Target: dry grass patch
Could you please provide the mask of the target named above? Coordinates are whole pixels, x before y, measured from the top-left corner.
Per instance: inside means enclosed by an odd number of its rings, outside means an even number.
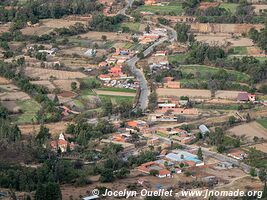
[[[81,38],[83,39],[87,39],[95,41],[98,40],[102,40],[102,35],[103,35],[107,36],[107,40],[114,41],[132,41],[131,36],[131,35],[127,33],[123,33],[119,34],[114,32],[100,32],[90,31],[92,32],[85,33],[80,35]]]
[[[39,78],[42,80],[47,80],[53,77],[57,79],[68,79],[83,78],[87,77],[86,75],[80,72],[74,72],[59,70],[47,69],[41,68],[27,67],[25,71],[26,75],[33,78]]]

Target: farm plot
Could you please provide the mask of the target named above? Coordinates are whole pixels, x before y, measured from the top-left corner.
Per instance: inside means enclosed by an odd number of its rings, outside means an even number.
[[[56,88],[50,81],[46,80],[41,80],[43,81],[30,81],[30,83],[43,86],[46,87],[51,91],[55,89]]]
[[[53,77],[57,79],[70,79],[81,78],[85,78],[86,76],[86,75],[80,72],[74,72],[58,70],[48,69],[41,68],[27,67],[25,70],[26,75],[33,78],[39,78],[42,80],[47,80]]]
[[[10,84],[8,83],[12,82],[3,77],[0,77],[0,85]]]
[[[30,100],[22,101],[21,100],[17,101],[18,106],[21,108],[22,114],[17,117],[17,122],[21,124],[27,123],[31,123],[36,121],[35,115],[36,117],[36,112],[40,109],[40,105],[35,101],[31,99]]]
[[[6,84],[8,85],[0,85],[0,89],[4,90],[5,91],[11,92],[14,91],[18,91],[19,89],[16,85],[10,84]]]
[[[77,86],[77,88],[81,87],[79,86],[80,84],[77,80],[73,79],[71,80],[54,80],[53,82],[56,87],[62,89],[60,90],[70,91],[72,90],[71,85],[73,82],[76,82]]]
[[[83,39],[87,39],[95,41],[100,40],[102,41],[102,37],[103,35],[107,36],[107,40],[112,41],[132,41],[131,38],[131,34],[125,33],[121,33],[121,34],[113,32],[99,32],[91,31],[89,32],[84,34],[78,35]]]
[[[16,102],[17,101],[1,101],[1,105],[5,107],[8,111],[12,113],[16,113],[20,111],[21,108],[20,107]]]
[[[79,22],[84,24],[87,22],[83,21],[80,21],[64,19],[43,19],[45,20],[40,20],[40,21],[39,25],[32,26],[28,26],[24,28],[21,30],[23,34],[28,35],[36,35],[40,36],[41,35],[50,33],[53,29],[58,28],[68,27],[73,25],[77,22]]]
[[[265,153],[267,153],[267,143],[263,143],[261,144],[257,144],[249,147],[255,147],[256,149]]]
[[[0,100],[3,101],[14,100],[12,101],[19,100],[26,100],[30,99],[30,96],[24,92],[18,91],[16,92],[8,92],[0,93]]]
[[[150,5],[144,5],[138,8],[138,11],[141,12],[150,12],[162,15],[171,15],[169,14],[175,15],[179,15],[183,13],[183,9],[181,4],[177,4],[179,5],[162,5],[158,6]]]
[[[231,135],[241,136],[245,136],[246,139],[250,141],[253,141],[254,136],[258,136],[256,137],[261,138],[267,139],[267,133],[266,129],[265,129],[260,125],[256,122],[254,122],[256,121],[252,122],[236,126],[228,130],[228,133]]]

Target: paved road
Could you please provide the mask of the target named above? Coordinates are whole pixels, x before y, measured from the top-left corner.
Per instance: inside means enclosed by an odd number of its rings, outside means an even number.
[[[148,98],[150,94],[150,89],[149,89],[147,81],[142,71],[136,67],[136,62],[138,62],[140,60],[137,56],[137,55],[130,59],[126,62],[130,68],[131,71],[140,83],[140,94],[137,107],[143,110],[143,111],[147,108],[148,104]],[[155,46],[157,46],[169,38],[167,38],[165,37],[160,39],[147,48],[143,53],[145,57],[151,53],[153,52]]]
[[[128,1],[125,7],[118,12],[117,14],[119,14],[127,16],[131,18],[131,16],[127,15],[126,14],[126,10],[131,7],[132,7],[132,4],[134,0],[128,0]]]

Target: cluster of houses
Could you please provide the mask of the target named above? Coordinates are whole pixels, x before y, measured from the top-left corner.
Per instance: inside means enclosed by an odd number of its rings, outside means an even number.
[[[106,74],[101,74],[97,77],[103,81],[105,86],[110,87],[128,88],[135,89],[139,87],[139,82],[133,81],[134,77],[133,76],[129,76],[125,73],[123,71],[123,64],[134,55],[133,53],[128,50],[126,50],[116,49],[116,52],[114,53],[104,61],[99,63],[99,67],[108,67],[108,73]]]
[[[176,116],[190,116],[194,117],[199,115],[198,109],[194,108],[188,108],[187,105],[189,101],[187,100],[183,100],[176,98],[172,98],[165,97],[167,98],[159,98],[157,104],[157,108],[154,113],[150,115],[150,120],[153,121],[166,121],[173,122],[177,121],[178,117]]]
[[[138,169],[137,170],[145,174],[150,174],[155,173],[156,176],[160,178],[169,178],[173,177],[173,174],[177,174],[182,173],[183,169],[190,167],[194,167],[203,166],[204,162],[198,158],[198,156],[190,152],[181,150],[172,150],[172,151],[168,153],[165,150],[165,155],[161,154],[158,160],[145,163],[136,168]]]
[[[148,44],[157,40],[161,37],[163,37],[167,36],[167,29],[163,28],[156,28],[152,30],[149,33],[145,32],[144,31],[143,35],[140,35],[138,39],[140,44]]]
[[[148,65],[149,63],[150,70],[152,73],[156,72],[160,70],[166,69],[170,69],[170,65],[169,64],[167,55],[167,51],[156,51],[148,60]]]

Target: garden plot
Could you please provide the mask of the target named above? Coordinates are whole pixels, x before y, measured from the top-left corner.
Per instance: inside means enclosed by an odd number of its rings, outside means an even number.
[[[5,79],[7,78],[1,77],[0,78],[0,85],[5,85],[10,83],[12,81]]]
[[[80,72],[75,72],[59,70],[47,69],[41,68],[27,67],[25,70],[26,75],[32,78],[39,78],[42,80],[47,80],[51,78],[52,77],[58,79],[68,79],[83,78],[87,77],[86,75]]]
[[[24,92],[18,91],[16,92],[8,92],[0,93],[0,100],[3,101],[7,101],[11,100],[9,101],[22,100],[27,100],[32,98],[27,94]]]
[[[125,33],[106,32],[98,32],[92,31],[87,33],[79,35],[82,39],[87,39],[95,41],[100,40],[102,40],[102,36],[104,35],[107,36],[107,40],[114,41],[132,41],[131,36],[131,34]]]

